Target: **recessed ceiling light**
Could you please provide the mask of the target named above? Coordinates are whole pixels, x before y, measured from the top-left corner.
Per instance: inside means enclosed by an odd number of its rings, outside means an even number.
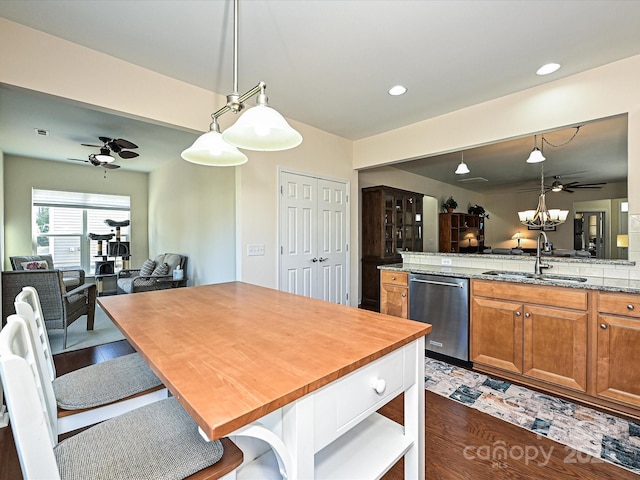
[[[549,63],[540,67],[536,72],[537,75],[541,75],[541,76],[550,74],[558,70],[561,66],[560,64],[554,63]]]
[[[407,90],[405,86],[399,85],[397,85],[389,89],[388,93],[393,96],[397,96],[405,94]]]

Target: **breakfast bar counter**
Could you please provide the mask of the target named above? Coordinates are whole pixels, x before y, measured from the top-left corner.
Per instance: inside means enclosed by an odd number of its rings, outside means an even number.
[[[100,298],[98,303],[196,422],[205,437],[212,440],[228,435],[257,437],[268,442],[275,453],[279,474],[290,479],[326,478],[376,478],[403,456],[405,460],[405,478],[424,478],[424,391],[423,387],[424,335],[430,332],[430,325],[304,297],[240,282],[226,283]],[[403,427],[374,412],[403,391],[405,395],[405,423]]]

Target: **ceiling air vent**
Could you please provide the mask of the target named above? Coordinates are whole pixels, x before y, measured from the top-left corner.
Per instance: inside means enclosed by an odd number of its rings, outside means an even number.
[[[36,134],[36,135],[45,136],[49,136],[49,131],[44,129],[35,128],[34,130]]]
[[[471,178],[467,178],[459,179],[458,182],[471,183],[477,183],[484,182],[488,182],[488,179],[487,179],[483,177],[473,177]]]

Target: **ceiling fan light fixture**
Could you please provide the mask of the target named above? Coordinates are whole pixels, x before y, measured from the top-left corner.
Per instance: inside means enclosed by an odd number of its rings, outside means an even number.
[[[466,174],[470,173],[470,171],[468,167],[464,162],[463,151],[462,154],[461,162],[458,166],[455,172],[455,174]]]
[[[94,155],[94,158],[101,163],[110,163],[115,161],[115,157],[111,155],[109,150],[104,148],[101,148],[101,150],[99,154]]]

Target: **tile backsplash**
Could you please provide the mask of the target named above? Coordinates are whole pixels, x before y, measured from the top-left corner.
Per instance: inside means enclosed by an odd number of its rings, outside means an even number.
[[[535,256],[485,255],[412,252],[401,252],[403,259],[403,263],[423,265],[442,266],[444,258],[451,261],[451,267],[474,268],[488,270],[498,270],[534,272]],[[640,269],[636,266],[634,261],[606,260],[591,260],[544,257],[544,262],[553,265],[553,270],[548,272],[555,274],[627,280],[635,280],[640,279]]]

